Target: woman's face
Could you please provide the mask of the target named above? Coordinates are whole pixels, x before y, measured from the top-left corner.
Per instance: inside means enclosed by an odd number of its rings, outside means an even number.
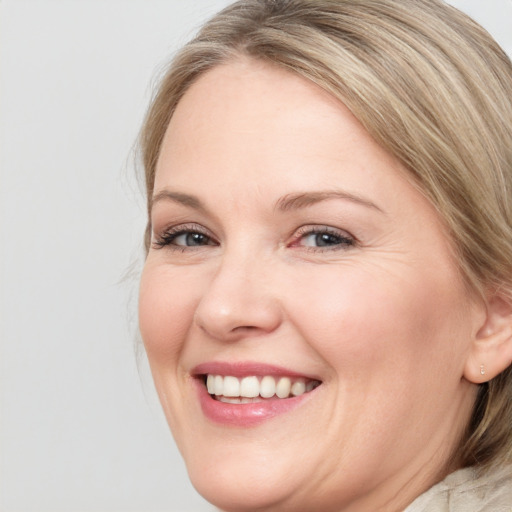
[[[182,98],[167,130],[157,169],[151,218],[153,234],[140,289],[140,326],[159,396],[194,485],[206,498],[225,510],[359,511],[400,509],[444,475],[475,398],[475,387],[462,378],[464,364],[483,314],[471,301],[454,262],[445,230],[431,205],[409,181],[399,163],[377,144],[345,107],[310,82],[285,71],[250,60],[239,60],[216,68],[201,77]]]

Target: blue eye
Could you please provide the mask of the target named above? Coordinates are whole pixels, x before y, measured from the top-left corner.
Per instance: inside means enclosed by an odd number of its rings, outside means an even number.
[[[343,237],[331,234],[332,233],[312,233],[308,235],[303,237],[304,243],[305,246],[314,247],[330,247],[338,245],[347,243],[347,239]]]
[[[346,232],[337,230],[333,228],[321,227],[304,227],[299,231],[297,241],[292,245],[305,247],[312,250],[316,249],[321,250],[323,249],[328,250],[344,249],[355,244],[355,240],[349,235]]]
[[[155,248],[169,247],[170,248],[186,250],[188,248],[195,248],[199,247],[217,245],[215,241],[210,236],[203,232],[196,226],[186,227],[188,226],[178,226],[167,231],[157,236],[154,242]]]
[[[182,246],[193,247],[198,246],[211,245],[210,238],[202,233],[194,232],[181,232],[183,233],[178,233],[172,237],[171,243],[178,246]]]

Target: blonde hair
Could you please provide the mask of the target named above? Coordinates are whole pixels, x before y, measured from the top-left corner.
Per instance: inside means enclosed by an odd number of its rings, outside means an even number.
[[[208,70],[240,55],[261,59],[311,80],[345,104],[377,142],[404,164],[416,185],[436,208],[451,234],[462,273],[471,289],[483,294],[485,289],[494,288],[512,302],[512,137],[512,65],[508,57],[485,30],[464,14],[438,0],[240,0],[219,13],[204,26],[197,36],[178,53],[164,78],[148,112],[141,134],[141,149],[145,169],[149,208],[154,184],[155,170],[164,134],[177,104],[192,83]],[[457,453],[462,466],[478,465],[483,468],[496,464],[512,462],[512,368],[508,369],[487,384],[481,385],[472,418]],[[150,226],[148,222],[146,249],[149,244]]]

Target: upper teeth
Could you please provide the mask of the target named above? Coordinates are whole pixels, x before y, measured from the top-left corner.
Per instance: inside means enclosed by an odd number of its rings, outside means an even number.
[[[206,382],[208,391],[212,395],[228,397],[238,397],[253,398],[261,396],[263,398],[270,398],[275,395],[279,398],[287,398],[290,396],[299,396],[313,389],[319,385],[318,381],[312,380],[308,381],[304,378],[299,378],[281,377],[277,379],[272,376],[265,376],[261,377],[253,376],[248,376],[240,379],[233,376],[225,376],[208,374]]]

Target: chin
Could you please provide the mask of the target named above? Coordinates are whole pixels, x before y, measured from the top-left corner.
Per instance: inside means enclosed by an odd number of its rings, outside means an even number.
[[[295,503],[305,483],[301,479],[303,466],[295,461],[289,462],[287,453],[278,453],[275,448],[265,448],[259,443],[250,443],[244,447],[238,443],[235,434],[232,445],[228,438],[222,446],[216,445],[199,450],[195,449],[193,454],[184,453],[190,479],[197,491],[208,501],[223,511],[227,512],[300,510],[300,506]],[[273,445],[264,437],[263,442]],[[310,511],[311,507],[304,508]]]
[[[283,488],[279,478],[271,481],[260,474],[252,475],[248,474],[242,477],[233,475],[232,471],[217,471],[214,467],[210,473],[197,475],[190,473],[192,483],[198,492],[208,501],[224,512],[244,512],[264,510],[271,511],[298,510],[294,507],[286,508],[285,504],[290,496]]]

